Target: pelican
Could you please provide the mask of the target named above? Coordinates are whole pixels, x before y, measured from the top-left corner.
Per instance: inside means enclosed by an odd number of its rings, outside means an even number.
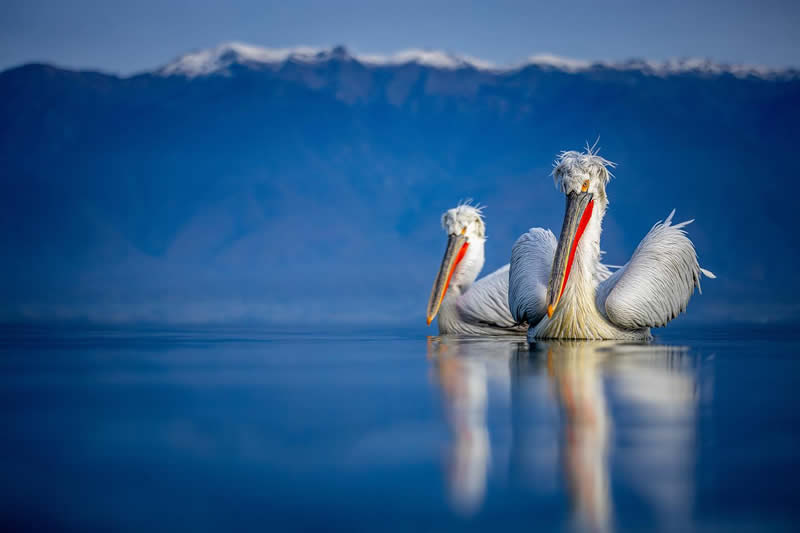
[[[515,322],[508,309],[508,264],[475,282],[484,264],[485,227],[481,207],[464,203],[445,212],[442,217],[442,225],[448,235],[448,243],[431,292],[427,308],[427,322],[429,326],[438,313],[439,334],[493,335],[524,334],[527,325]]]
[[[701,274],[713,279],[715,275],[699,266],[695,250],[684,229],[692,220],[673,225],[674,210],[666,219],[655,224],[638,246],[630,260],[613,274],[600,263],[600,238],[603,220],[608,204],[606,189],[614,164],[598,155],[594,148],[587,145],[585,152],[563,151],[555,161],[552,174],[557,188],[566,195],[566,211],[559,240],[553,253],[554,238],[551,232],[536,228],[521,236],[512,249],[509,277],[509,306],[513,319],[529,323],[528,339],[594,339],[651,340],[650,328],[663,326],[684,311],[695,288],[700,289]]]

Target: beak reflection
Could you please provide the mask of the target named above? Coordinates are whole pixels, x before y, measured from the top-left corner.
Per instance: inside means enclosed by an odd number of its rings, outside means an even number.
[[[614,506],[612,484],[635,496],[654,515],[668,517],[675,530],[691,529],[691,498],[694,491],[693,451],[697,389],[713,389],[695,384],[696,361],[682,347],[594,342],[555,342],[528,344],[520,341],[430,337],[428,347],[432,379],[442,395],[446,423],[451,436],[444,471],[449,499],[454,510],[467,516],[478,512],[494,484],[488,480],[508,476],[528,491],[543,491],[550,495],[564,487],[572,508],[572,517],[580,530],[603,531],[613,528]],[[616,442],[624,442],[624,450],[613,453]],[[619,421],[614,421],[614,412],[623,413]]]

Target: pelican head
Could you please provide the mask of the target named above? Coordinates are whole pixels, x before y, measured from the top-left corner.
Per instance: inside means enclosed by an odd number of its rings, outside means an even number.
[[[599,156],[594,148],[587,145],[585,152],[569,151],[562,152],[555,161],[552,173],[556,187],[566,195],[566,207],[564,220],[553,264],[547,291],[547,314],[551,317],[560,300],[570,276],[578,248],[582,240],[592,240],[598,248],[601,228],[601,221],[607,206],[606,186],[611,176],[609,169],[615,167],[613,163]],[[584,237],[588,230],[589,238]]]
[[[483,245],[485,241],[485,226],[482,214],[482,207],[474,206],[464,203],[445,212],[442,216],[442,225],[448,236],[447,247],[433,286],[427,308],[427,322],[429,326],[437,314],[444,298],[451,285],[460,291],[463,286],[471,284],[475,279],[482,268],[484,259],[483,250]]]

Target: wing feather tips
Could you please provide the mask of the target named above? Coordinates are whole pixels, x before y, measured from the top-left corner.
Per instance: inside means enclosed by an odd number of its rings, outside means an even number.
[[[716,275],[712,272],[708,270],[701,267],[700,270],[701,273],[705,276],[711,279],[716,279]]]
[[[540,228],[533,228],[519,237],[512,248],[509,272],[509,280],[508,303],[512,317],[519,323],[526,322],[531,325],[535,325],[544,315],[546,311],[546,288],[557,244],[555,236],[551,231]]]
[[[607,291],[602,307],[610,321],[624,328],[662,327],[685,311],[695,288],[700,291],[700,279],[703,274],[714,279],[714,274],[699,266],[694,245],[683,228],[694,220],[673,224],[674,209],[665,220],[654,225],[639,245],[622,273],[613,280],[614,286]]]

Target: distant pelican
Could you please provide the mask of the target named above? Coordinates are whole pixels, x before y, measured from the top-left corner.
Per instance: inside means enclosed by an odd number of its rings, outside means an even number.
[[[562,152],[554,165],[553,175],[557,188],[566,195],[566,210],[560,238],[554,253],[552,233],[536,228],[521,236],[513,247],[510,268],[509,308],[515,320],[530,323],[529,339],[618,339],[641,340],[651,338],[650,328],[663,326],[684,311],[695,288],[700,289],[701,274],[711,278],[716,276],[699,266],[694,247],[683,229],[690,221],[672,225],[673,211],[664,222],[657,222],[639,245],[628,263],[611,274],[600,264],[600,239],[603,218],[608,204],[605,188],[610,176],[608,167],[615,167],[587,146],[585,154],[574,151]]]
[[[447,247],[432,289],[427,309],[428,326],[438,314],[439,334],[493,335],[524,334],[528,325],[516,323],[508,309],[508,264],[475,283],[484,263],[485,227],[480,207],[465,204],[449,210],[442,217],[442,225],[448,234]]]

